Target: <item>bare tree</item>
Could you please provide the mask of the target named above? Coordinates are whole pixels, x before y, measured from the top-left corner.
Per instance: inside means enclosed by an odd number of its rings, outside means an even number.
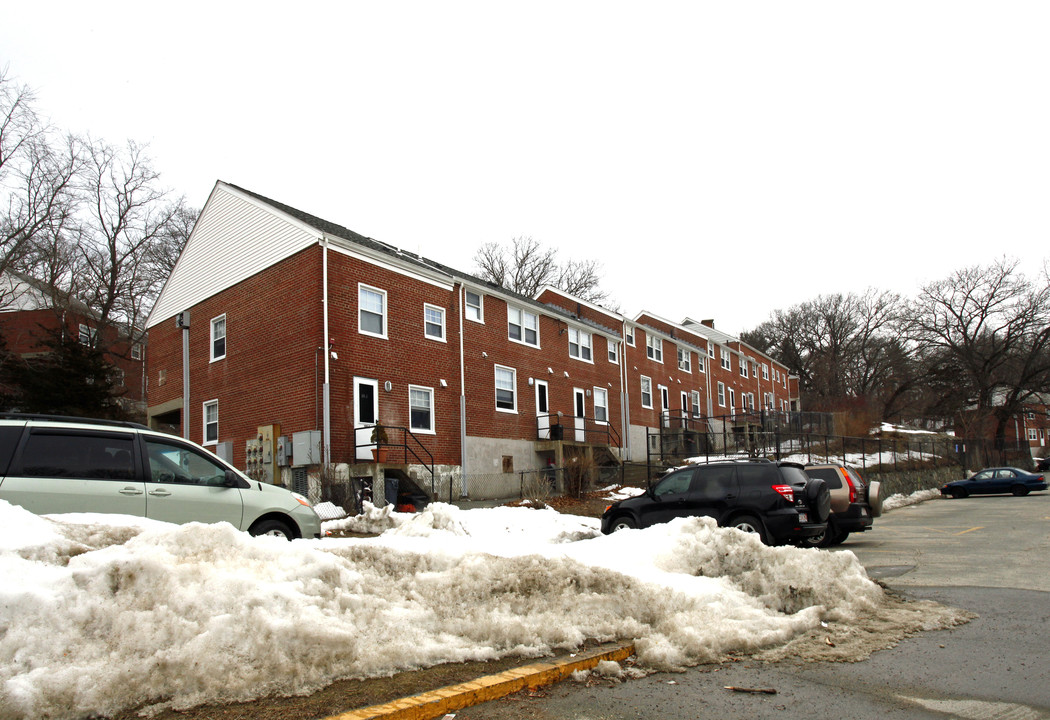
[[[928,376],[954,378],[945,389],[955,401],[952,405],[957,410],[964,406],[972,408],[972,416],[998,439],[1005,437],[1006,425],[1036,393],[1050,392],[1050,283],[1045,273],[1040,282],[1029,282],[1018,270],[1019,261],[1002,259],[987,266],[975,266],[954,272],[947,278],[925,286],[903,315],[900,327],[925,365]]]
[[[478,251],[474,259],[479,276],[502,287],[528,297],[534,297],[545,286],[553,286],[584,300],[598,304],[607,300],[609,294],[599,288],[601,265],[594,260],[571,260],[563,265],[559,264],[556,250],[543,247],[538,241],[530,237],[514,238],[509,247],[495,242],[486,243]]]

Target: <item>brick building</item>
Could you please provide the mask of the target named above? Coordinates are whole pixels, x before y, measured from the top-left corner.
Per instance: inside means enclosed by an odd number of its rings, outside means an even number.
[[[565,464],[567,455],[603,462],[645,457],[645,428],[668,422],[675,409],[709,417],[718,405],[714,394],[723,386],[733,398],[770,396],[772,405],[794,403],[785,369],[710,326],[688,321],[677,325],[644,313],[631,320],[548,287],[535,298],[522,297],[455,269],[386,244],[230,184],[218,182],[148,320],[149,422],[200,442],[242,467],[295,486],[320,468],[335,466],[352,478],[410,478],[439,499],[471,492],[472,477],[502,477],[517,483],[512,473]],[[708,365],[715,350],[771,374],[740,376]],[[372,460],[374,424],[387,425],[392,456],[384,463]]]

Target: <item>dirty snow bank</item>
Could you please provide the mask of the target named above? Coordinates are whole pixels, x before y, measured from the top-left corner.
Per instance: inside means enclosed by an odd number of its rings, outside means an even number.
[[[644,667],[670,669],[718,658],[727,653],[773,647],[819,629],[821,621],[846,622],[879,613],[885,597],[851,554],[762,546],[754,537],[699,519],[681,520],[649,529],[601,536],[597,520],[526,508],[464,510],[437,503],[420,514],[398,514],[372,508],[358,521],[385,533],[377,538],[288,542],[272,538],[253,538],[225,524],[176,526],[97,515],[37,517],[0,500],[0,698],[0,718],[78,718],[141,706],[183,708],[206,702],[247,700],[270,694],[306,694],[340,678],[380,676],[450,661],[490,659],[509,655],[536,656],[580,646],[585,640],[634,640]]]
[[[891,511],[903,507],[916,504],[927,501],[940,498],[941,494],[939,489],[928,489],[914,492],[906,496],[902,494],[895,494],[885,499],[883,505],[883,512]]]

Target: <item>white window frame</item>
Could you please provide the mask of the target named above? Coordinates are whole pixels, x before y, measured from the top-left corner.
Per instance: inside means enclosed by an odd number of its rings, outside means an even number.
[[[741,376],[745,378],[749,378],[748,360],[745,356],[740,356],[739,361],[740,369],[739,371]]]
[[[224,359],[227,354],[227,329],[226,314],[225,313],[211,319],[210,324],[210,363]],[[216,349],[216,344],[220,339],[222,342],[222,349],[221,354],[217,354]],[[219,329],[221,325],[221,337],[219,334]]]
[[[691,395],[692,413],[693,417],[701,417],[700,406],[700,393],[698,390],[694,390],[689,394]]]
[[[719,381],[717,384],[717,393],[718,403],[719,407],[726,407],[726,388],[723,382]]]
[[[698,353],[697,358],[698,362],[697,364],[699,373],[706,373],[706,357],[702,353]]]
[[[619,365],[619,342],[614,340],[608,339],[607,341],[608,359],[610,363]]]
[[[631,327],[625,327],[625,340],[628,346],[633,347],[635,346],[635,328]]]
[[[134,343],[131,347],[130,352],[130,356],[132,360],[142,360],[142,347],[141,343]]]
[[[97,329],[91,327],[84,323],[79,323],[78,332],[78,339],[80,343],[89,346],[93,346],[97,333]]]
[[[646,335],[646,353],[648,358],[663,365],[662,344],[662,339],[647,332]]]
[[[218,411],[218,399],[213,399],[203,403],[202,408],[202,416],[203,420],[202,425],[203,446],[215,446],[218,442],[218,430],[219,426]],[[209,439],[209,427],[214,427],[214,437]],[[209,410],[213,410],[213,417],[209,419]]]
[[[709,358],[714,359],[715,357],[715,348],[713,343],[708,342],[708,354]]]
[[[676,349],[677,357],[678,369],[687,373],[691,374],[691,353],[688,348],[679,345]]]
[[[388,339],[388,295],[386,291],[363,283],[358,283],[358,333],[365,335],[384,339]],[[371,315],[379,315],[381,320],[382,327],[382,331],[378,333],[364,328],[362,321],[363,314],[367,312]],[[381,299],[382,307],[380,313],[372,308],[366,308],[362,301],[366,292],[377,295]]]
[[[763,363],[761,367],[762,369],[762,379],[769,381],[769,368],[767,364]]]
[[[518,397],[516,382],[516,369],[507,366],[495,365],[494,368],[495,394],[496,412],[502,412],[516,414],[518,409],[517,401]],[[511,393],[512,407],[508,408],[500,406],[499,394],[500,390]],[[508,388],[505,381],[501,386],[501,371],[509,375],[510,385]]]
[[[640,378],[641,402],[641,406],[646,409],[653,409],[653,398],[652,381],[650,377],[642,375]],[[648,394],[648,402],[645,400]]]
[[[594,386],[593,391],[593,395],[592,402],[594,410],[595,422],[602,425],[607,425],[609,421],[608,393],[607,389]]]
[[[444,308],[428,303],[424,303],[424,334],[427,339],[433,340],[441,342],[446,342],[446,331],[445,318],[446,316]],[[440,335],[431,334],[430,328],[437,325]],[[438,320],[434,320],[429,316],[433,313],[438,316]]]
[[[465,316],[467,320],[484,324],[484,294],[467,289],[464,292]],[[477,297],[477,304],[472,303],[470,299],[471,294]]]
[[[540,348],[539,323],[539,315],[517,306],[508,305],[508,339],[512,342],[536,348]],[[535,342],[529,342],[527,334],[530,329],[535,333]],[[520,334],[520,338],[514,338],[511,331],[516,327]],[[534,326],[530,326],[527,322],[530,318],[533,322]]]
[[[569,356],[573,358],[593,364],[593,337],[591,333],[586,331],[570,327],[568,333]]]
[[[730,414],[734,416],[736,408],[735,401],[736,397],[735,388],[729,386],[728,391],[728,399]]]
[[[435,406],[434,401],[435,397],[433,387],[414,385],[408,385],[409,427],[412,433],[436,434],[436,429]],[[421,394],[427,398],[428,402],[426,406],[429,417],[429,427],[414,427],[412,417],[413,408],[425,406],[413,404],[413,393]]]

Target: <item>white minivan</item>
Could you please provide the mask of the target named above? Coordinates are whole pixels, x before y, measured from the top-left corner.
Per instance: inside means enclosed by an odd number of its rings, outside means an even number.
[[[225,521],[254,535],[278,535],[289,539],[321,537],[320,519],[306,498],[284,488],[254,481],[197,444],[134,423],[41,415],[4,414],[0,416],[0,499],[38,514],[82,512],[127,514],[176,523]]]

